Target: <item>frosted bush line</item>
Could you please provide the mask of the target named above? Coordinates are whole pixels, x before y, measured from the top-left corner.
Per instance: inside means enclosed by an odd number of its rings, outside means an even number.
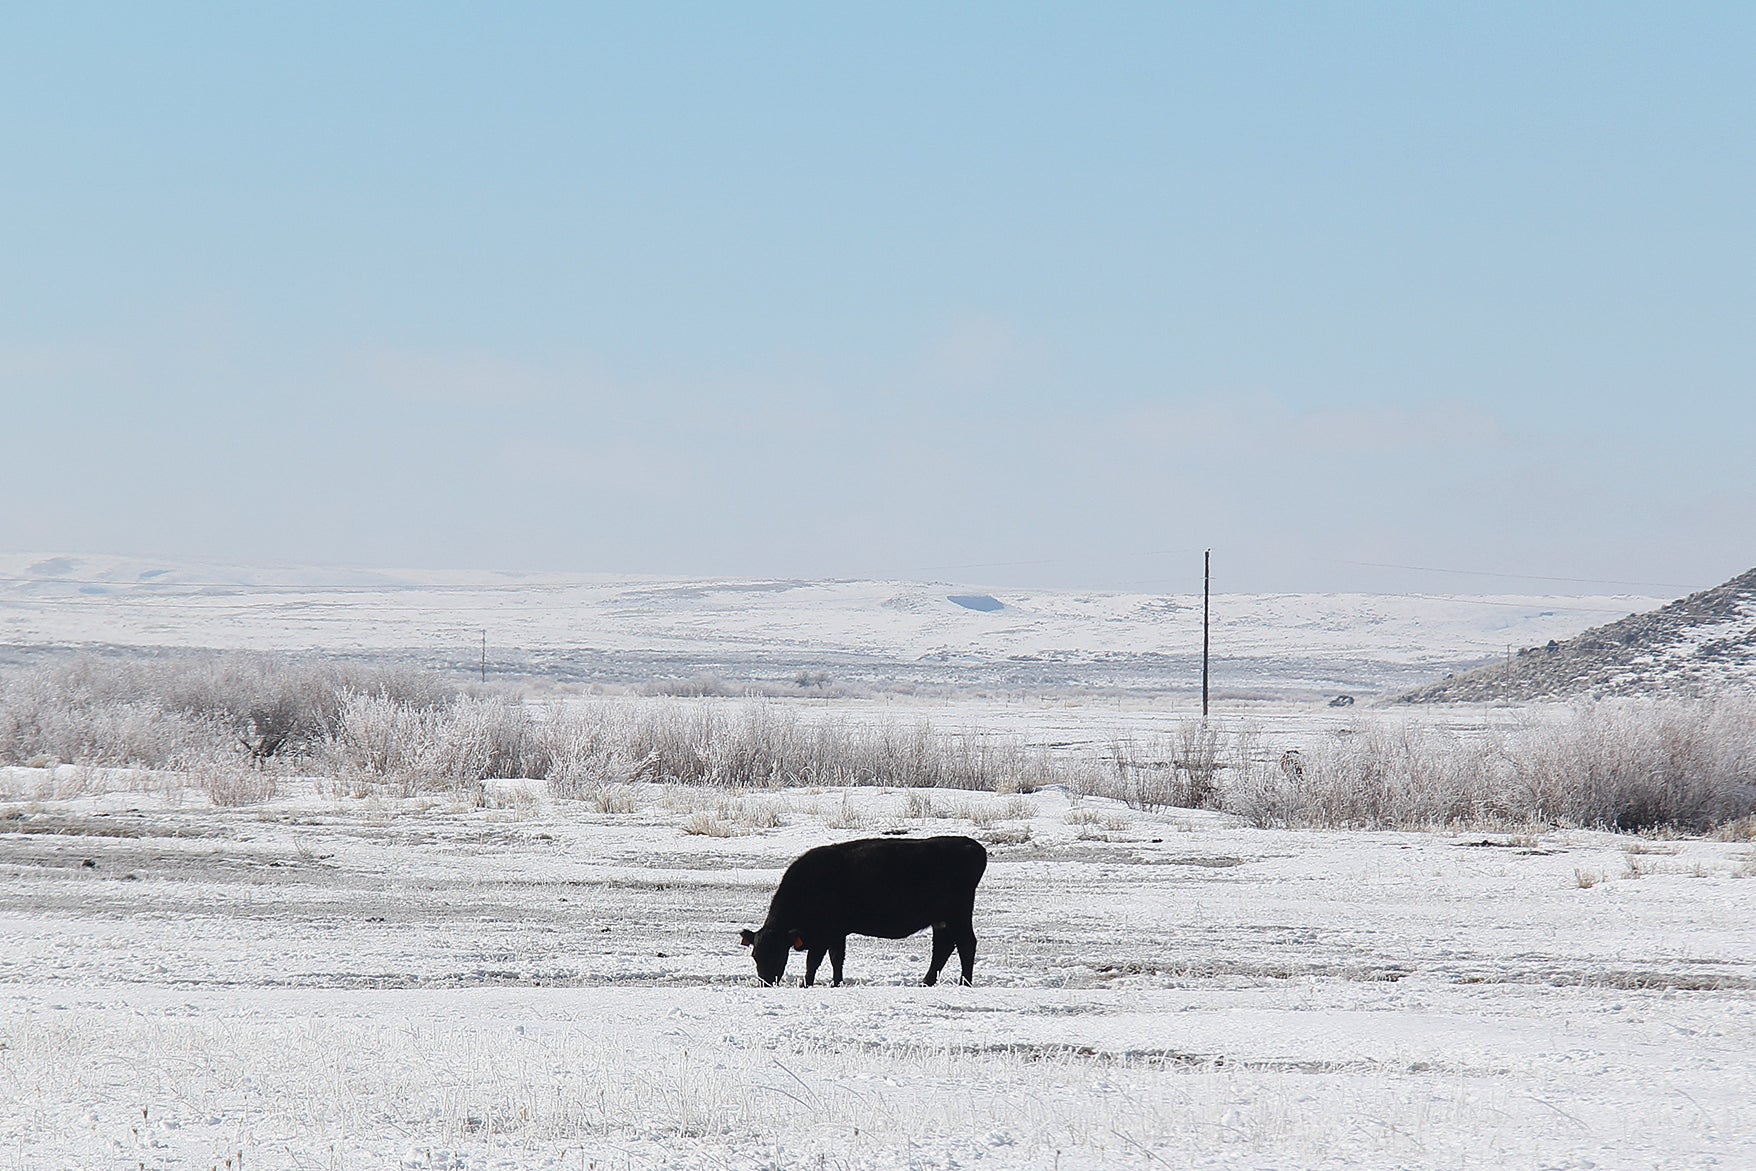
[[[608,787],[646,781],[748,787],[883,785],[1016,791],[1059,783],[1095,790],[1104,782],[1095,763],[979,731],[945,732],[926,724],[881,726],[804,718],[782,703],[647,698],[630,701],[598,698],[570,708],[534,709],[515,697],[465,694],[423,673],[240,654],[193,654],[149,659],[87,658],[0,678],[0,762],[42,767],[59,763],[149,769],[175,773],[222,805],[272,798],[275,774],[301,768],[334,777],[340,792],[361,796],[381,788],[403,796],[436,791],[479,800],[484,780],[519,777],[546,779],[557,796],[591,796]]]
[[[1323,828],[1393,828],[1571,826],[1627,830],[1669,829],[1698,832],[1749,817],[1756,808],[1756,701],[1740,696],[1711,700],[1610,700],[1572,705],[1557,716],[1467,735],[1414,724],[1364,720],[1351,730],[1330,733],[1278,763],[1247,747],[1222,789],[1221,807],[1259,825]]]
[[[345,703],[336,733],[324,744],[320,757],[339,777],[363,782],[387,780],[406,790],[465,787],[484,779],[521,776],[548,780],[554,796],[595,798],[606,789],[642,781],[730,787],[859,786],[879,785],[1025,792],[1048,784],[1090,782],[1095,765],[1017,740],[971,732],[941,732],[928,725],[872,725],[804,718],[784,706],[756,702],[735,704],[670,699],[626,701],[606,699],[544,710],[500,698],[461,697],[445,708],[413,711],[385,697],[359,696]]]
[[[0,762],[22,763],[54,761],[121,767],[176,768],[243,756],[258,764],[273,757],[306,754],[336,731],[348,696],[370,694],[419,711],[448,705],[456,691],[430,675],[406,670],[238,653],[190,653],[136,658],[84,656],[71,661],[0,677]]]
[[[1702,832],[1756,814],[1756,699],[1738,695],[1711,700],[1608,700],[1530,714],[1522,723],[1466,733],[1363,714],[1288,751],[1244,726],[1184,719],[1160,736],[1116,738],[1105,752],[1056,750],[1015,736],[803,715],[786,701],[593,697],[565,706],[536,708],[513,696],[465,694],[418,673],[234,655],[191,655],[147,660],[88,659],[0,679],[0,764],[156,770],[226,806],[272,800],[281,775],[300,769],[330,777],[343,795],[439,793],[480,804],[485,780],[544,779],[552,796],[614,806],[630,786],[652,783],[738,788],[885,786],[1017,793],[1059,784],[1075,795],[1112,797],[1138,809],[1219,808],[1262,826],[1332,828],[1571,827]]]

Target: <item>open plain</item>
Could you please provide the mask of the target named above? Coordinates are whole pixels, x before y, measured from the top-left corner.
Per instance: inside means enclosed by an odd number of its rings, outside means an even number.
[[[166,776],[60,769],[5,769],[0,818],[0,1164],[9,1168],[1212,1167],[1735,1167],[1756,1165],[1756,854],[1749,843],[1566,831],[1533,835],[1264,830],[1206,811],[1146,812],[1056,789],[1012,795],[870,788],[736,792],[639,784],[557,801],[535,782],[492,782],[480,802],[347,796],[325,781],[288,781],[267,805],[219,809]],[[736,929],[759,923],[782,867],[803,848],[834,839],[894,832],[966,832],[988,841],[993,860],[978,897],[976,986],[918,988],[927,941],[851,940],[845,988],[758,987]]]

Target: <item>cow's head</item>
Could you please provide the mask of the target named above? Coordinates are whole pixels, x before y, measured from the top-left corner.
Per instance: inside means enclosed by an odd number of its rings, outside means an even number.
[[[741,943],[751,949],[759,978],[764,984],[775,985],[783,978],[789,957],[789,950],[803,950],[805,945],[800,932],[765,926],[755,932],[745,928],[741,933]]]

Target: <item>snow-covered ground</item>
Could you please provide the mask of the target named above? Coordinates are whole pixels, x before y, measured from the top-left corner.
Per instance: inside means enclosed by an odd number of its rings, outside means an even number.
[[[0,554],[0,645],[202,647],[384,654],[460,669],[475,667],[485,633],[490,669],[498,674],[592,681],[623,681],[663,675],[720,674],[732,680],[785,679],[796,671],[819,672],[840,683],[1048,692],[1109,687],[1145,692],[1189,692],[1199,684],[1201,597],[1066,590],[994,590],[1000,609],[974,610],[951,599],[978,596],[973,587],[931,582],[672,579],[221,566],[106,556]],[[1538,645],[1658,604],[1646,597],[1470,596],[1221,593],[1213,602],[1214,685],[1224,694],[1311,698],[1342,692],[1370,695],[1423,683],[1524,646]]]
[[[1756,847],[1747,842],[1663,841],[1572,831],[1529,837],[1259,830],[1213,813],[1146,813],[1055,789],[1027,796],[867,789],[730,793],[635,785],[557,802],[538,783],[495,782],[485,807],[351,795],[323,778],[292,783],[270,804],[223,810],[174,778],[66,767],[0,770],[0,1168],[1148,1167],[1746,1167],[1756,1156]],[[0,557],[0,651],[17,663],[72,647],[200,647],[341,652],[463,669],[486,631],[494,674],[533,681],[539,704],[676,702],[565,686],[705,673],[736,681],[813,676],[777,704],[815,719],[934,724],[1082,752],[1174,733],[1192,714],[1200,599],[1077,591],[994,591],[999,610],[957,604],[974,587],[910,582],[697,581],[248,568],[42,555]],[[1379,720],[1431,720],[1459,729],[1546,718],[1541,708],[1331,709],[1336,690],[1368,696],[1652,606],[1647,598],[1466,598],[1224,594],[1215,599],[1217,719],[1260,731],[1272,756],[1317,732]],[[736,930],[758,924],[785,863],[812,844],[886,832],[968,832],[989,842],[993,860],[979,896],[977,986],[918,988],[927,940],[850,942],[846,988],[758,988]]]
[[[725,793],[633,786],[592,801],[551,801],[536,785],[497,784],[485,808],[345,797],[314,781],[265,806],[225,811],[151,777],[103,778],[67,767],[0,772],[0,1167],[195,1168],[989,1167],[1750,1167],[1756,1159],[1756,847],[1570,832],[1535,837],[1258,831],[1209,813],[1146,813],[1053,791],[1023,796],[870,790]],[[979,895],[977,986],[918,988],[927,941],[850,941],[846,988],[758,987],[736,929],[758,924],[784,863],[811,844],[893,830],[970,833],[989,841],[993,859]]]

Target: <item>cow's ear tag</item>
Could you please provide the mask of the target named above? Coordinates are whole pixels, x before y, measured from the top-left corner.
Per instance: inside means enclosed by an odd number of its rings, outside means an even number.
[[[793,935],[792,946],[794,951],[801,951],[805,950],[806,946],[805,942],[800,934],[796,933]]]

